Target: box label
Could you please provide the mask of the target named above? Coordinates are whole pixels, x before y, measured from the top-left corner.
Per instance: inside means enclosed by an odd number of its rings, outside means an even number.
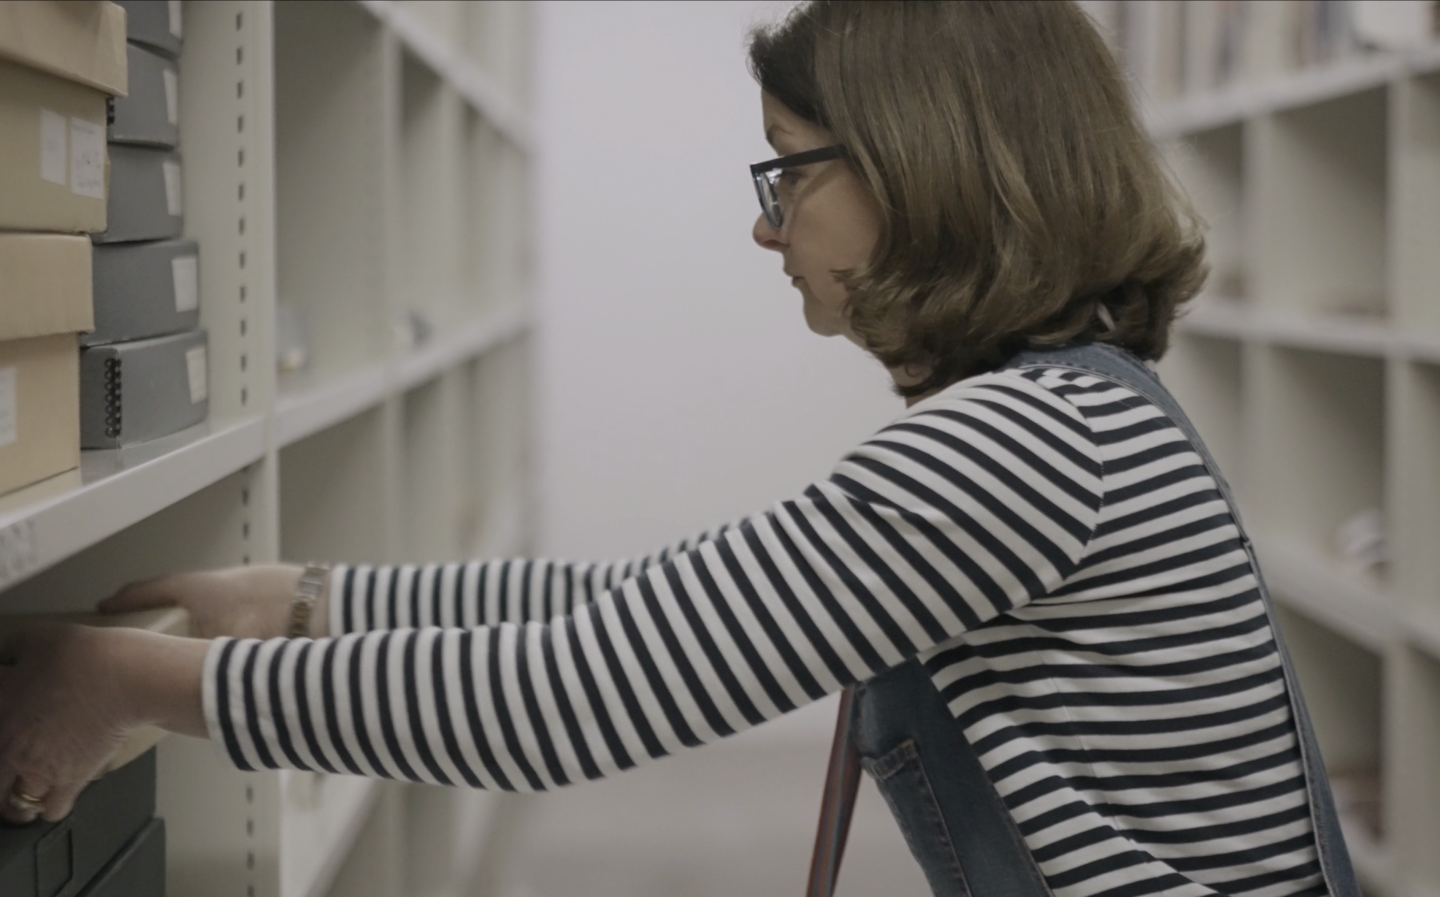
[[[34,520],[25,519],[0,530],[0,588],[21,577],[37,566],[39,558],[34,529]]]
[[[179,163],[172,161],[165,161],[163,165],[167,210],[168,214],[175,217],[182,216],[183,205],[181,189],[181,169]]]
[[[172,259],[171,264],[176,313],[190,312],[198,309],[198,258],[194,256],[180,256]]]
[[[72,193],[84,197],[103,200],[106,196],[105,168],[106,154],[106,131],[105,126],[71,117],[69,130],[70,150],[70,186]]]
[[[0,368],[0,448],[17,442],[18,436],[17,367]]]
[[[207,350],[205,346],[198,346],[186,351],[186,360],[188,372],[189,387],[192,405],[204,401],[208,398],[207,365]]]
[[[181,0],[169,0],[168,5],[169,27],[170,34],[178,39],[183,38],[182,5]]]
[[[178,77],[174,69],[166,68],[162,71],[164,87],[167,118],[169,124],[178,126]]]
[[[42,109],[40,115],[40,173],[43,180],[63,186],[68,184],[67,131],[67,121],[65,116],[47,109]]]

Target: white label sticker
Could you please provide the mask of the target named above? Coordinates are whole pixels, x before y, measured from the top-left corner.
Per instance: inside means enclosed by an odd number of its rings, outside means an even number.
[[[70,148],[70,189],[75,195],[102,200],[106,197],[105,167],[106,153],[106,131],[105,126],[71,117],[69,130]]]
[[[68,183],[67,130],[66,117],[60,114],[47,109],[42,109],[40,115],[40,174],[43,180],[64,186]]]
[[[0,588],[28,573],[38,564],[39,556],[36,544],[33,519],[26,519],[0,530]]]
[[[169,215],[176,217],[182,216],[183,204],[181,189],[181,170],[179,162],[165,161],[163,165],[167,210]]]
[[[183,38],[182,7],[181,0],[169,0],[168,4],[169,22],[169,31],[176,39]]]
[[[167,120],[169,124],[178,126],[178,78],[175,71],[167,67],[162,71],[166,105]]]
[[[208,399],[207,365],[207,351],[205,346],[198,346],[186,351],[186,359],[188,371],[189,388],[192,404]]]
[[[17,368],[13,367],[0,368],[0,448],[17,442],[18,436]]]
[[[174,257],[171,263],[176,313],[195,311],[198,307],[198,258],[194,256]]]

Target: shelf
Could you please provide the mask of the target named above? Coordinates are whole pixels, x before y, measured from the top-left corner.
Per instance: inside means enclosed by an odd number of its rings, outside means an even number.
[[[459,95],[417,56],[402,51],[400,67],[400,195],[403,289],[398,297],[402,312],[423,322],[424,333],[442,331],[464,315],[461,298],[465,288],[462,240],[465,234],[461,128],[463,109]]]
[[[1380,358],[1390,355],[1427,351],[1431,348],[1428,342],[1404,338],[1384,320],[1359,316],[1317,315],[1258,310],[1250,304],[1204,295],[1176,323],[1182,333],[1235,340],[1246,340],[1315,351]]]
[[[1296,109],[1345,97],[1379,87],[1409,75],[1434,71],[1440,64],[1440,46],[1422,48],[1406,53],[1351,57],[1330,64],[1300,70],[1261,83],[1245,83],[1164,103],[1153,108],[1148,124],[1150,132],[1158,139],[1170,139],[1192,133],[1235,124],[1267,113]]]
[[[1184,139],[1168,143],[1165,148],[1168,161],[1180,179],[1195,208],[1206,224],[1206,256],[1211,268],[1209,280],[1212,290],[1227,295],[1243,295],[1245,291],[1245,186],[1243,125],[1234,124],[1191,134]]]
[[[396,376],[396,389],[401,390],[410,389],[465,361],[487,353],[518,337],[528,329],[528,316],[523,306],[512,304],[492,311],[479,318],[455,327],[413,351],[399,361]]]
[[[1341,816],[1340,825],[1358,882],[1364,894],[1376,897],[1389,897],[1394,894],[1394,865],[1391,851],[1368,832],[1366,826],[1353,819]]]
[[[1273,539],[1305,549],[1317,557],[1339,555],[1342,529],[1358,528],[1361,514],[1381,514],[1380,527],[1386,527],[1386,362],[1378,359],[1274,346],[1256,346],[1249,357],[1246,413],[1247,445],[1254,455],[1247,459],[1247,508],[1258,530]]]
[[[1254,121],[1249,130],[1253,215],[1248,224],[1250,263],[1247,273],[1253,301],[1267,307],[1313,314],[1384,315],[1387,311],[1388,162],[1387,89],[1382,87],[1295,109],[1278,111]]]
[[[1437,347],[1432,357],[1440,361],[1440,302],[1436,302],[1436,284],[1440,282],[1440,253],[1435,252],[1436,234],[1440,232],[1440,71],[1396,84],[1391,110],[1392,156],[1395,183],[1391,191],[1390,225],[1393,231],[1391,255],[1391,291],[1396,315],[1408,328],[1431,335],[1430,346]],[[1435,56],[1440,60],[1440,47]]]
[[[1276,617],[1296,673],[1325,763],[1329,773],[1338,811],[1355,836],[1357,868],[1363,863],[1373,881],[1389,881],[1388,842],[1384,798],[1384,778],[1387,773],[1383,733],[1388,706],[1383,655],[1311,616],[1299,614],[1283,604],[1276,608]]]
[[[280,787],[283,802],[280,820],[281,838],[287,849],[281,854],[280,897],[325,897],[382,794],[382,781],[358,777],[284,771],[280,773]]]
[[[381,402],[389,392],[388,367],[382,363],[376,363],[338,377],[332,381],[307,388],[297,387],[291,392],[281,394],[277,400],[275,412],[275,438],[278,445],[284,447],[340,423]]]
[[[449,562],[464,556],[464,541],[470,515],[465,503],[467,470],[464,460],[470,449],[463,437],[466,410],[464,406],[465,370],[451,371],[405,392],[401,400],[402,481],[403,560],[409,563]]]
[[[279,320],[294,320],[307,338],[306,373],[324,379],[362,368],[390,347],[387,283],[387,166],[390,142],[384,84],[389,70],[381,27],[357,8],[343,3],[286,3],[275,6],[275,48],[276,298],[294,313]]]
[[[0,589],[7,588],[68,558],[264,457],[266,421],[257,417],[226,425],[207,423],[167,437],[124,449],[83,452],[79,476],[63,475],[0,499]]]
[[[1440,655],[1423,656],[1406,652],[1397,655],[1394,673],[1398,742],[1392,751],[1395,785],[1390,796],[1396,803],[1394,815],[1395,845],[1409,897],[1429,897],[1440,892],[1440,851],[1436,850],[1434,833],[1440,830],[1440,751],[1440,682]]]
[[[1388,498],[1396,524],[1393,542],[1395,588],[1407,606],[1415,609],[1420,632],[1435,631],[1423,623],[1432,616],[1440,619],[1440,555],[1436,551],[1436,534],[1440,532],[1440,453],[1435,448],[1440,445],[1440,364],[1396,364],[1392,369],[1391,417],[1393,421],[1391,463],[1394,477]],[[1440,637],[1430,643],[1440,647]]]
[[[488,857],[477,846],[485,844],[491,835],[503,803],[512,796],[465,787],[420,786],[407,789],[405,812],[406,855],[414,860],[407,863],[405,895],[471,894],[475,892],[474,884],[478,876],[490,870],[480,868]]]
[[[392,539],[393,495],[390,487],[395,450],[385,405],[372,408],[281,449],[279,460],[280,557],[299,562],[319,560],[357,564],[386,562],[396,559]]]
[[[1374,652],[1383,652],[1388,645],[1401,638],[1405,629],[1402,612],[1374,577],[1346,569],[1325,555],[1278,539],[1257,537],[1256,542],[1261,568],[1275,600]]]
[[[477,64],[450,46],[432,31],[423,18],[407,7],[392,0],[359,0],[359,5],[390,26],[408,50],[425,61],[428,66],[438,72],[461,93],[467,103],[487,118],[513,144],[527,151],[532,145],[532,125],[528,117],[494,80]]]
[[[1159,369],[1161,377],[1193,422],[1227,480],[1243,495],[1243,397],[1242,393],[1243,347],[1237,340],[1218,338],[1187,330],[1175,335]]]
[[[275,440],[283,448],[331,427],[377,405],[393,394],[411,389],[468,360],[488,352],[525,332],[530,324],[523,308],[512,306],[448,329],[405,356],[393,365],[380,361],[321,382],[295,381],[277,400],[275,414]]]

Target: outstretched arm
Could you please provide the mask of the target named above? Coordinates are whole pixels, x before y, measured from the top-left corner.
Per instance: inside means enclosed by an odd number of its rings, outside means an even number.
[[[601,563],[513,559],[416,566],[339,566],[333,570],[328,597],[328,635],[337,635],[376,630],[436,626],[448,628],[542,621],[571,612],[608,590],[648,569],[711,540],[730,528],[726,525],[688,538],[651,555],[634,559]]]
[[[503,789],[538,790],[601,776],[739,731],[898,664],[1054,589],[1076,568],[1091,537],[1101,502],[1101,463],[1088,426],[1073,406],[1039,386],[1009,377],[930,405],[876,436],[839,465],[832,477],[707,541],[649,568],[546,620],[355,633],[323,641],[221,641],[206,658],[205,705],[209,730],[241,767],[291,767]]]
[[[1084,418],[1064,398],[1023,378],[996,376],[924,404],[859,448],[824,482],[607,589],[546,621],[362,632],[321,639],[129,640],[123,645],[92,629],[47,655],[35,641],[10,646],[22,684],[0,683],[0,786],[18,779],[28,794],[72,788],[103,761],[90,746],[118,728],[150,720],[178,731],[205,731],[243,768],[287,767],[503,789],[538,790],[604,775],[747,728],[925,652],[1055,589],[1078,567],[1094,531],[1102,500],[1101,454]],[[66,694],[97,682],[82,714]]]

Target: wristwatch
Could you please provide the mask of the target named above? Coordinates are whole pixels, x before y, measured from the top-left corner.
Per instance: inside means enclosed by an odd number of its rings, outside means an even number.
[[[310,636],[310,624],[314,610],[331,569],[326,564],[308,563],[298,583],[291,601],[290,615],[286,635],[291,638],[305,638]]]

